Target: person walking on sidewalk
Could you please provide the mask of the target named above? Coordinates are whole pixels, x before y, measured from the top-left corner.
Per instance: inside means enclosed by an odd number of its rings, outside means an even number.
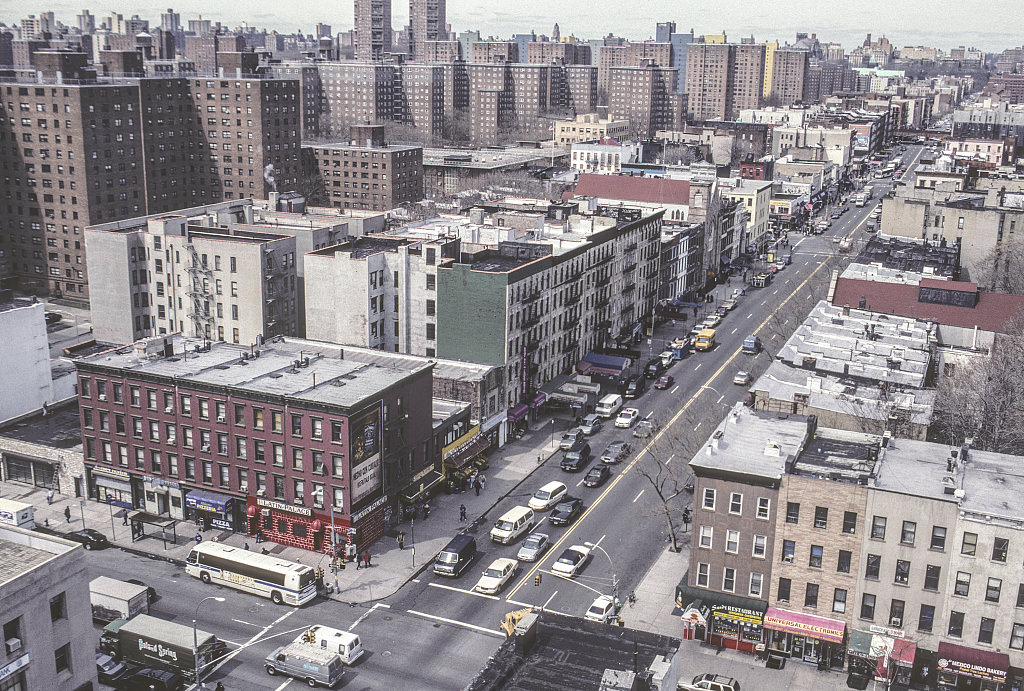
[[[53,489],[49,489],[47,493],[47,501],[48,505],[52,505],[53,501],[54,494],[54,490]]]
[[[123,527],[128,525],[128,514],[127,509],[122,509],[122,516],[123,520],[122,523]]]
[[[486,478],[484,474],[481,472],[477,480],[478,486],[479,484],[480,489],[485,489],[486,482]]]
[[[370,551],[366,550],[363,555],[364,565],[365,568],[370,568],[371,564],[371,556]]]
[[[479,479],[478,478],[474,484],[475,495],[478,496],[480,495],[481,487],[481,483]]]
[[[464,504],[460,504],[459,510],[460,514],[459,521],[463,522],[467,520],[467,509]]]
[[[423,520],[426,520],[429,516],[430,511],[430,507],[429,503],[425,502],[424,501],[423,508]]]
[[[70,523],[71,513],[70,507],[66,506],[64,510],[64,515],[67,523]]]
[[[405,536],[405,532],[400,532],[397,537],[397,542],[400,550],[404,550]]]

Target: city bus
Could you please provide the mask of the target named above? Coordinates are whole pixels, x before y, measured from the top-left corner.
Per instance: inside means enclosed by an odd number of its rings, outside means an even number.
[[[315,572],[312,567],[289,561],[270,555],[265,555],[220,543],[209,542],[195,545],[190,552],[186,561],[185,572],[207,584],[215,583],[269,598],[276,604],[302,605],[316,596]]]

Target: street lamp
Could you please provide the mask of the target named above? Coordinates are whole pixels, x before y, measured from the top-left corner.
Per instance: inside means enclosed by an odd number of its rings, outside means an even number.
[[[583,545],[591,549],[598,549],[606,556],[613,571],[612,579],[613,593],[613,600],[616,604],[618,603],[617,590],[618,583],[616,574],[614,572],[615,568],[614,563],[607,551],[598,544],[589,542],[584,542]]]
[[[199,672],[198,642],[197,629],[197,621],[199,609],[207,601],[211,600],[219,602],[224,602],[225,598],[218,596],[209,596],[200,600],[197,604],[193,619],[193,658],[195,670],[195,688],[198,688],[200,683]]]

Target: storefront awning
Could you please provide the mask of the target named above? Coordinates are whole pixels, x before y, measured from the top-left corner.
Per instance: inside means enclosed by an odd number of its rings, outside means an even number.
[[[804,635],[820,640],[838,643],[843,641],[846,623],[839,621],[804,613],[799,613],[781,609],[769,607],[764,616],[764,628],[800,635]]]
[[[530,409],[529,405],[525,404],[520,404],[508,410],[507,419],[511,422],[516,422],[526,417]]]
[[[431,470],[418,481],[402,489],[399,494],[400,501],[407,504],[413,504],[417,503],[426,497],[433,488],[444,480],[444,475],[437,470]]]
[[[916,655],[916,643],[902,639],[894,638],[880,633],[856,629],[850,631],[849,648],[849,655],[870,660],[875,660],[887,658],[895,663],[908,667],[912,666]]]
[[[538,392],[529,404],[531,408],[535,408],[539,407],[545,403],[547,399],[547,394],[543,392]]]
[[[728,594],[715,592],[693,587],[687,585],[688,576],[684,576],[683,580],[676,588],[676,604],[685,611],[695,607],[695,603],[700,603],[697,607],[706,611],[712,616],[724,616],[729,618],[760,625],[762,616],[767,608],[765,601]]]
[[[727,255],[723,253],[720,258],[722,264],[727,266],[731,264],[731,260]]]
[[[574,393],[562,391],[553,391],[548,398],[549,402],[558,402],[581,405],[585,405],[587,401],[587,394],[583,393]]]
[[[200,510],[218,513],[227,513],[227,505],[235,498],[230,496],[221,494],[206,490],[196,489],[191,489],[185,498],[186,506]]]
[[[449,456],[444,458],[444,464],[446,468],[457,469],[464,467],[470,461],[475,458],[490,445],[490,441],[483,434],[478,434],[473,440],[461,446]]]
[[[944,642],[939,642],[937,658],[937,669],[951,672],[961,676],[1000,683],[1006,683],[1009,664],[1009,658],[1006,654],[989,651],[984,651]]]

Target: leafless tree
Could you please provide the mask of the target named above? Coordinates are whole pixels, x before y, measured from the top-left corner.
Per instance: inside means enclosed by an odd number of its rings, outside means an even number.
[[[940,381],[937,389],[935,423],[940,438],[952,445],[959,445],[966,437],[971,437],[976,448],[1003,453],[1024,454],[1024,314],[1018,314],[1004,327],[1006,333],[997,335],[989,358],[977,358],[957,364]]]
[[[977,282],[981,286],[988,290],[1020,295],[1024,294],[1024,243],[1017,242],[1005,243],[992,249],[979,263],[979,268],[975,276],[966,277]]]

